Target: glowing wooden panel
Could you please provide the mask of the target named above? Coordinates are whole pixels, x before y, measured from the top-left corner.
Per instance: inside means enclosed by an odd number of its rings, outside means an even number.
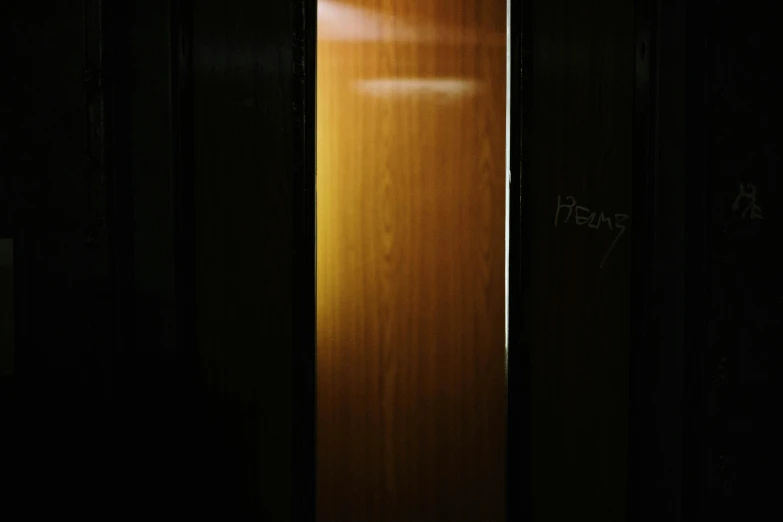
[[[318,521],[503,520],[504,507],[505,378],[504,373],[504,281],[506,4],[501,0],[467,1],[362,0],[349,3],[319,2],[317,151],[318,157],[318,273],[318,382],[317,387]]]

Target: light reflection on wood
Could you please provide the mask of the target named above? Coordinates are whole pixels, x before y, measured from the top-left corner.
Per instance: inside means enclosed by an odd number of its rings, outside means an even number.
[[[318,417],[318,521],[503,520],[504,494],[505,380],[504,376],[505,48],[505,3],[500,0],[468,1],[356,0],[349,5],[329,2],[332,12],[358,12],[374,23],[379,38],[368,38],[372,31],[346,27],[344,33],[365,37],[335,39],[319,24],[318,69],[318,255]],[[415,38],[416,33],[440,38]]]

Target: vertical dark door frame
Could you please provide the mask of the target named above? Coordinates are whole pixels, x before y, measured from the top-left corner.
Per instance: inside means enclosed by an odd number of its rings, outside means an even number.
[[[509,28],[510,49],[509,86],[510,90],[509,125],[509,154],[510,184],[508,194],[509,200],[508,318],[506,477],[506,520],[529,520],[532,515],[531,478],[529,471],[532,459],[532,450],[530,442],[530,350],[531,332],[526,319],[524,293],[529,284],[532,242],[529,227],[525,224],[530,222],[531,200],[530,178],[522,177],[532,164],[530,152],[524,145],[530,142],[534,124],[532,118],[534,101],[532,93],[534,48],[532,25],[533,0],[507,0],[511,2]]]
[[[294,437],[293,452],[293,474],[294,520],[316,521],[316,262],[316,80],[317,0],[293,0],[293,104],[292,108],[293,126],[293,153],[294,235],[293,241],[295,261],[294,268],[295,280],[294,319],[293,376]]]
[[[185,346],[196,346],[195,331],[195,250],[194,179],[193,100],[192,19],[191,1],[187,0],[172,0],[170,9],[171,17],[171,73],[172,171],[173,193],[175,197],[173,208],[175,218],[174,231],[177,243],[174,250],[175,265],[177,269],[175,287],[177,340]]]
[[[659,305],[652,297],[656,287],[666,283],[655,276],[655,220],[663,209],[659,207],[662,202],[656,200],[657,139],[656,96],[658,41],[656,33],[659,0],[636,0],[634,8],[635,71],[634,82],[632,204],[634,210],[632,242],[632,266],[630,286],[631,300],[631,337],[629,347],[629,419],[628,490],[627,515],[629,520],[646,520],[644,504],[649,500],[650,485],[657,483],[652,471],[646,463],[652,449],[658,447],[655,414],[652,407],[655,400],[655,381],[662,376],[656,374],[659,350],[650,330],[659,325],[649,320],[659,312],[654,308]],[[675,492],[662,490],[662,495],[667,496]],[[659,499],[665,504],[667,499]]]
[[[709,44],[713,39],[710,29],[711,19],[714,15],[709,2],[698,0],[688,3],[687,32],[687,59],[686,97],[687,141],[686,164],[688,171],[686,186],[688,202],[687,229],[690,235],[686,252],[686,265],[687,283],[685,300],[689,315],[685,333],[687,350],[685,354],[685,376],[683,446],[683,519],[689,521],[700,520],[705,512],[707,495],[706,486],[708,482],[705,426],[708,401],[707,342],[710,278],[709,266],[710,238],[710,206],[709,195],[712,191],[709,160],[710,145],[709,130],[712,124],[709,118],[710,91],[708,71],[710,64]]]

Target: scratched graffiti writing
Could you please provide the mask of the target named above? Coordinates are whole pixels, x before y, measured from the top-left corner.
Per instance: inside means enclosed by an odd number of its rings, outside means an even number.
[[[732,206],[733,213],[740,213],[741,218],[753,220],[756,219],[764,219],[761,208],[757,202],[757,187],[753,184],[739,183],[739,191]]]
[[[629,215],[620,213],[608,214],[601,212],[592,211],[587,207],[577,204],[575,196],[566,196],[563,200],[562,196],[558,195],[554,223],[554,227],[569,223],[572,217],[575,217],[572,222],[575,226],[584,227],[595,231],[606,230],[617,233],[599,265],[602,269],[611,253],[620,239],[626,232]]]

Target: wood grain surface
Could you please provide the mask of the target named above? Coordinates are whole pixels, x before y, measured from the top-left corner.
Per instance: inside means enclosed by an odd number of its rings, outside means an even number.
[[[317,314],[317,499],[319,521],[504,520],[504,448],[505,434],[504,313],[505,1],[415,2],[411,0],[366,0],[350,3],[320,2],[319,9],[317,159]]]

